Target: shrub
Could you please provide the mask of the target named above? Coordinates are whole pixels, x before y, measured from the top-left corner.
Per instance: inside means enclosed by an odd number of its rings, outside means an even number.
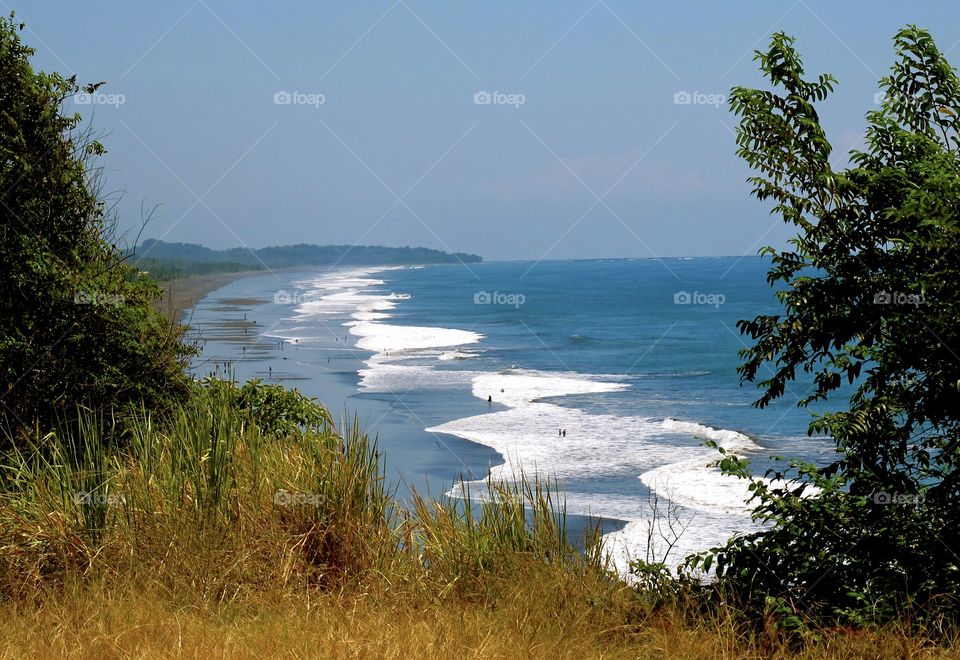
[[[22,43],[13,17],[0,20],[0,280],[0,404],[0,449],[34,428],[50,428],[75,418],[78,405],[121,413],[143,405],[158,413],[171,402],[184,399],[189,385],[183,368],[192,351],[182,340],[184,328],[168,323],[150,304],[160,296],[158,285],[124,262],[118,246],[110,242],[113,222],[104,199],[99,199],[100,171],[93,163],[105,150],[87,131],[79,130],[80,115],[65,113],[65,102],[81,90],[73,78],[34,71],[28,60],[34,51]]]

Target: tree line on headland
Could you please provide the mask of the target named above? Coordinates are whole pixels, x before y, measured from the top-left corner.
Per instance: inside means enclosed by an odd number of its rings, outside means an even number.
[[[260,248],[235,248],[216,250],[192,243],[173,243],[155,239],[146,239],[128,253],[129,260],[158,279],[169,279],[194,274],[282,269],[302,267],[325,266],[404,265],[476,263],[483,261],[481,256],[465,253],[453,253],[422,247],[396,247],[353,245],[323,245],[301,244]]]

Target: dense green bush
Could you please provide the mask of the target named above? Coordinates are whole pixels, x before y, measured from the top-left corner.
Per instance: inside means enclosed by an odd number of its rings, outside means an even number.
[[[67,100],[81,91],[74,78],[34,71],[29,61],[34,51],[22,43],[13,17],[0,20],[0,225],[0,373],[0,448],[34,427],[46,429],[75,417],[79,406],[118,411],[143,405],[157,413],[170,401],[184,398],[189,384],[183,368],[191,350],[182,341],[183,328],[169,323],[150,305],[161,293],[155,282],[124,262],[119,247],[111,242],[112,226],[106,203],[98,197],[101,172],[93,163],[105,150],[88,132],[79,128],[81,116],[65,111]]]
[[[334,421],[324,406],[294,389],[290,391],[280,384],[264,384],[258,378],[241,385],[229,380],[206,378],[194,383],[194,400],[202,400],[212,395],[223,398],[231,408],[236,410],[244,425],[255,425],[261,434],[278,438],[301,435],[307,431],[320,431],[334,426]]]

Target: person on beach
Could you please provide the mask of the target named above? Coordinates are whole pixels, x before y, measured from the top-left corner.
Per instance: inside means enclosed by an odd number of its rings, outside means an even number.
[[[492,404],[492,395],[488,395],[488,404]]]
[[[562,437],[566,438],[566,429],[563,429],[562,432]]]

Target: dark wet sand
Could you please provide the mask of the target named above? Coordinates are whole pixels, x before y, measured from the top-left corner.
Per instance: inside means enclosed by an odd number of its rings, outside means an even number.
[[[237,279],[250,276],[263,275],[265,271],[242,271],[233,273],[221,273],[206,275],[198,275],[172,280],[165,281],[160,283],[163,293],[162,298],[155,302],[155,307],[162,312],[172,321],[189,322],[189,318],[185,318],[186,313],[195,306],[197,302],[209,293],[222,287]]]

